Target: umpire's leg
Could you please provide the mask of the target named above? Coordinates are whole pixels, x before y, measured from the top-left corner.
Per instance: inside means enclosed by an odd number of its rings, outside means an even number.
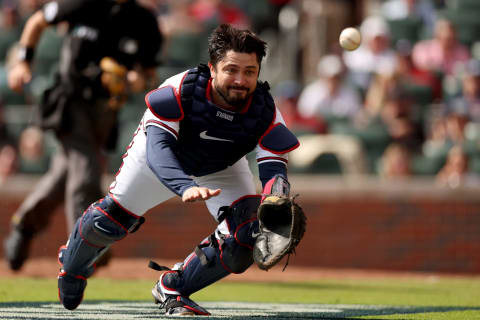
[[[14,214],[11,220],[11,231],[4,243],[5,255],[10,268],[13,270],[19,270],[27,259],[29,254],[29,250],[33,237],[47,227],[56,208],[63,203],[67,171],[67,163],[64,151],[60,146],[51,159],[49,170],[41,179]]]
[[[70,233],[75,223],[89,205],[103,196],[101,188],[101,180],[103,172],[103,163],[105,159],[101,152],[102,145],[96,136],[96,130],[91,109],[97,107],[95,104],[90,106],[80,102],[76,102],[71,108],[71,116],[74,120],[72,126],[71,131],[60,139],[65,151],[67,158],[67,171],[65,207],[68,228]]]

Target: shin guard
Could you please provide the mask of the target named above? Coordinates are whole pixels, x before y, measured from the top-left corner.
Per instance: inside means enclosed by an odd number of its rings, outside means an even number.
[[[186,259],[182,265],[175,265],[174,269],[163,274],[160,278],[159,284],[163,292],[173,295],[179,295],[187,297],[193,293],[223,278],[231,273],[243,273],[253,262],[252,251],[255,240],[255,233],[258,233],[258,222],[256,216],[256,211],[260,202],[260,196],[247,196],[236,201],[229,207],[222,207],[220,217],[221,222],[213,234],[204,240]]]
[[[136,231],[140,225],[144,222],[144,218],[132,214],[127,212],[115,203],[111,197],[107,196],[105,198],[91,205],[77,221],[68,241],[65,249],[61,249],[59,255],[59,260],[62,265],[63,272],[88,278],[94,271],[94,263],[113,242],[123,239],[130,232]]]

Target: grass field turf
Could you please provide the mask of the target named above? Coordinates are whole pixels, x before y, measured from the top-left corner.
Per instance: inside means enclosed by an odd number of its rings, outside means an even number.
[[[405,279],[401,278],[375,278],[369,279],[329,279],[307,282],[249,282],[245,283],[235,282],[220,282],[195,294],[192,298],[197,301],[208,302],[237,302],[291,304],[296,303],[343,310],[343,313],[333,313],[328,316],[319,314],[319,319],[410,319],[444,319],[453,320],[480,319],[480,277],[434,277]],[[20,307],[33,305],[37,302],[57,302],[56,279],[34,278],[0,278],[0,319],[3,319],[1,310],[11,306]],[[103,278],[91,278],[87,287],[85,298],[85,303],[106,301],[113,302],[137,301],[148,302],[152,300],[150,293],[153,283],[146,280],[115,280]],[[300,312],[298,318],[317,319],[310,313],[302,317]]]

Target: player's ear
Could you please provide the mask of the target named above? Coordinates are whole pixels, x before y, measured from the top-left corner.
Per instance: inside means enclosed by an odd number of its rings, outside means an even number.
[[[213,66],[211,62],[208,62],[208,67],[209,67],[212,78],[215,78],[216,70],[214,64]]]

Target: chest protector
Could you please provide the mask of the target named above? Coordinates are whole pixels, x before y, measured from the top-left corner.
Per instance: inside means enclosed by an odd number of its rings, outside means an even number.
[[[273,122],[275,115],[275,107],[273,99],[269,92],[268,84],[259,82],[253,96],[249,109],[242,113],[232,112],[218,107],[207,99],[207,88],[210,77],[209,68],[205,65],[199,65],[198,67],[190,70],[185,77],[180,90],[182,107],[184,111],[184,117],[180,122],[180,127],[178,141],[174,151],[184,170],[187,174],[195,176],[202,176],[222,170],[232,165],[255,148],[262,136]]]

